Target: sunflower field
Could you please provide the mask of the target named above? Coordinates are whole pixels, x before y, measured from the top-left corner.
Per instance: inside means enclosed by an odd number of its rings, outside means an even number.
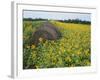
[[[33,43],[30,47],[29,43],[31,36],[32,38],[32,33],[46,21],[23,21],[23,69],[30,69],[47,68],[52,68],[69,67],[87,66],[90,66],[91,64],[91,28],[89,24],[84,24],[66,23],[53,20],[49,20],[49,23],[53,24],[53,25],[59,29],[62,35],[62,38],[57,40],[46,40],[45,43],[41,37],[40,36],[39,41],[40,41],[37,47]]]

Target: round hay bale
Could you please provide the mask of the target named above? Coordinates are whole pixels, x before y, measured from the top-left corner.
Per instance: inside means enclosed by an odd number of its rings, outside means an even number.
[[[40,41],[39,40],[40,38],[46,40],[55,40],[60,38],[61,36],[61,34],[59,30],[57,30],[59,29],[53,26],[53,25],[48,22],[46,22],[34,32],[32,36],[31,43],[32,44],[36,45],[37,46]]]

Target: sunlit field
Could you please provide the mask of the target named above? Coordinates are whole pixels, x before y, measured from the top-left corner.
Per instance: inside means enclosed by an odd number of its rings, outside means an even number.
[[[63,36],[59,39],[55,40],[45,40],[44,42],[42,37],[39,38],[39,42],[38,46],[35,46],[33,43],[30,47],[30,39],[32,38],[32,34],[35,32],[38,27],[42,27],[40,26],[46,21],[23,21],[23,68],[26,69],[30,69],[47,68],[54,68],[69,67],[90,66],[91,64],[91,25],[89,24],[84,24],[66,23],[53,20],[49,20],[49,23],[53,24],[53,25],[59,29],[62,35]]]

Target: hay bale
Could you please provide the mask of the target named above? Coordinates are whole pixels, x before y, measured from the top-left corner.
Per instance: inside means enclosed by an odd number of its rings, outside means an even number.
[[[32,44],[36,45],[37,46],[39,42],[39,38],[41,38],[45,40],[55,40],[60,38],[61,36],[61,34],[59,30],[57,29],[59,28],[57,28],[48,22],[46,22],[34,32],[32,36],[31,43]]]

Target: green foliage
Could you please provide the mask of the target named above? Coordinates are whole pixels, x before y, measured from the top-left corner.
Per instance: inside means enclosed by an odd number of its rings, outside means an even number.
[[[77,24],[69,23],[64,23],[56,21],[48,21],[52,24],[59,28],[62,35],[62,38],[58,40],[52,41],[54,40],[46,40],[44,43],[41,38],[40,42],[37,47],[33,44],[31,47],[28,43],[33,32],[45,22],[43,21],[24,21],[23,32],[23,68],[25,69],[36,68],[53,68],[64,67],[68,67],[85,66],[90,66],[91,64],[91,59],[90,40],[90,25]]]

